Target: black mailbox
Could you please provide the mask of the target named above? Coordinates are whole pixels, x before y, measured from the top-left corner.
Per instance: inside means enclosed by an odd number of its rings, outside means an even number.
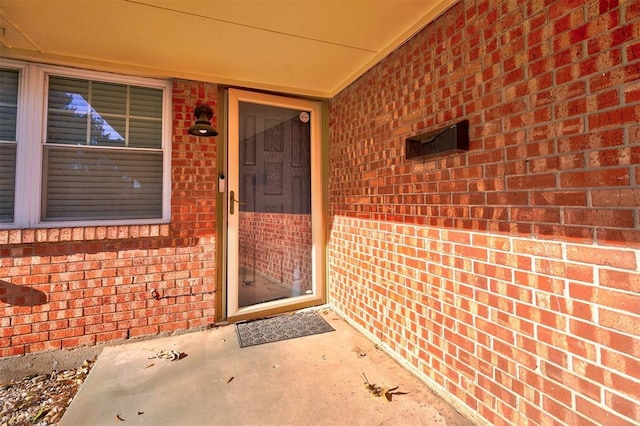
[[[405,151],[406,159],[420,159],[437,156],[464,152],[469,150],[469,120],[464,120],[455,124],[426,133],[414,136],[406,139],[406,147]]]

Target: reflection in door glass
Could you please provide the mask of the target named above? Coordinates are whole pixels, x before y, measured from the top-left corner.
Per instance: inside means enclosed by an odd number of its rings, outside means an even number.
[[[309,112],[240,101],[239,160],[239,262],[238,306],[242,307],[312,293],[312,252],[310,125]]]

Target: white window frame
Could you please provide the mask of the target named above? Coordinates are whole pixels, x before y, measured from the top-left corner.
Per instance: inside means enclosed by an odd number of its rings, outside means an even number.
[[[16,163],[16,177],[14,223],[0,223],[0,229],[35,228],[53,228],[91,226],[157,224],[170,222],[171,212],[171,150],[172,128],[172,89],[170,81],[122,75],[17,61],[0,58],[0,67],[8,69],[15,69],[20,72],[16,136],[17,146]],[[162,136],[163,169],[162,186],[162,217],[147,219],[95,219],[62,221],[42,220],[41,214],[43,155],[46,131],[47,87],[47,79],[49,75],[154,88],[163,90]]]

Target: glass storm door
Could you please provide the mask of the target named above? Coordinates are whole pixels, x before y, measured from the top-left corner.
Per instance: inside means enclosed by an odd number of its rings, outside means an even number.
[[[319,304],[324,301],[324,244],[322,216],[321,105],[316,102],[229,89],[229,121],[227,199],[227,316],[232,320],[247,319]]]

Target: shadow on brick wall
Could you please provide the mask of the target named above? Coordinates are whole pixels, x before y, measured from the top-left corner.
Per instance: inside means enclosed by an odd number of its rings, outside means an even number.
[[[25,285],[15,285],[5,281],[0,280],[0,302],[15,306],[30,306],[41,305],[47,303],[47,297],[45,293]]]

